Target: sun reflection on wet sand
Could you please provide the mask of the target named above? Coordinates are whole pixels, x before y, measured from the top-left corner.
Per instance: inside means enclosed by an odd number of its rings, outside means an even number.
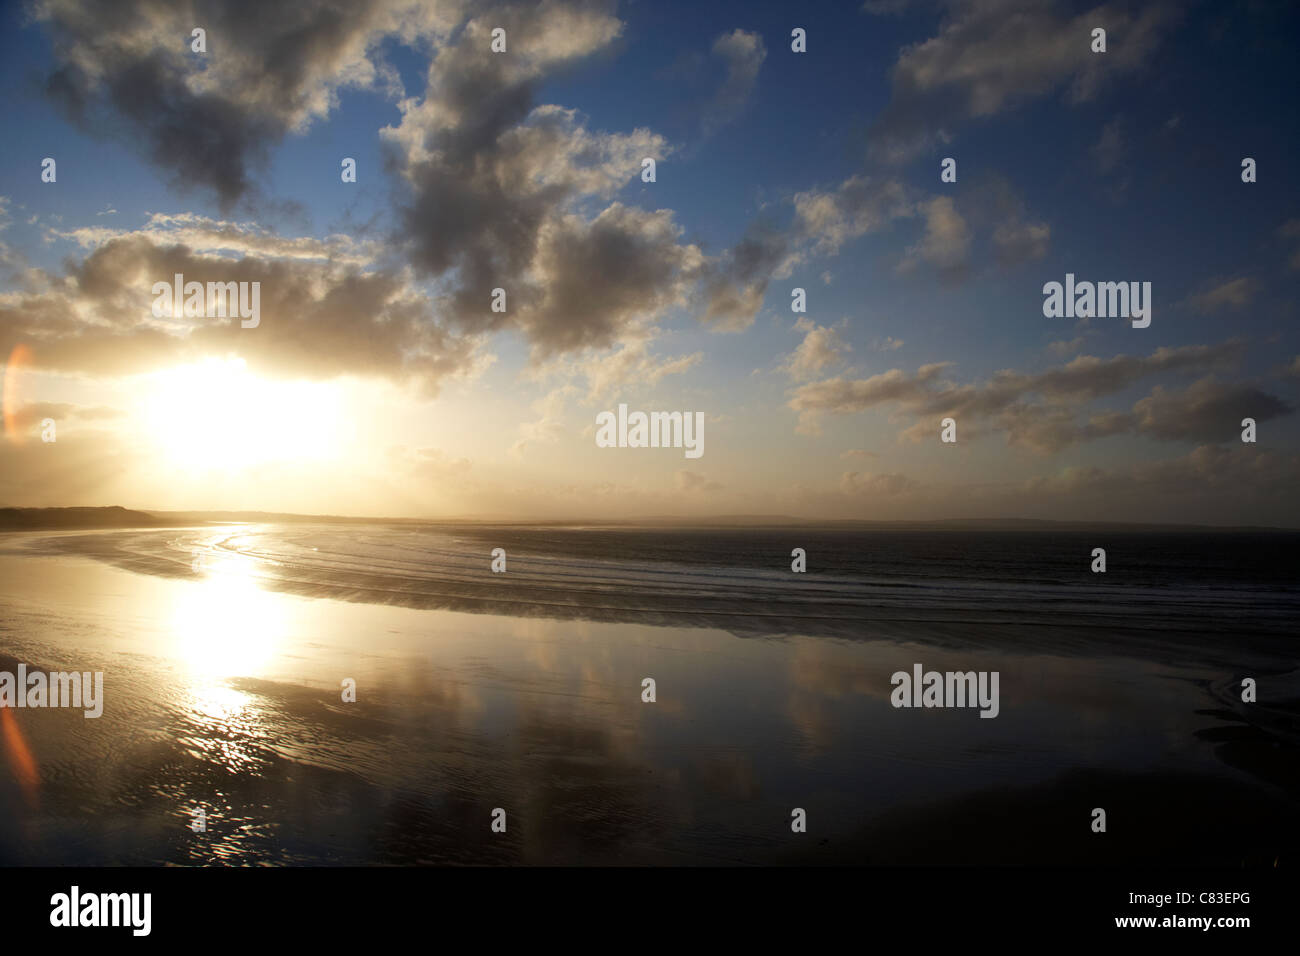
[[[193,676],[211,678],[262,676],[275,655],[284,636],[287,622],[287,610],[284,600],[262,589],[252,561],[232,556],[205,565],[206,576],[200,582],[187,582],[179,592],[173,608],[172,622],[175,644],[173,655],[179,657]]]
[[[288,613],[284,601],[261,588],[254,563],[242,557],[221,557],[203,562],[205,575],[199,582],[185,582],[175,601],[171,618],[171,656],[178,658],[188,673],[187,694],[182,706],[190,731],[178,741],[192,757],[221,766],[232,773],[256,773],[268,763],[266,720],[256,697],[230,686],[229,679],[262,677],[276,656],[287,629]]]
[[[267,736],[264,720],[252,696],[221,684],[205,683],[192,686],[186,714],[192,724],[194,733],[183,736],[179,742],[189,754],[197,759],[218,763],[232,772],[250,772],[258,770],[267,763]]]

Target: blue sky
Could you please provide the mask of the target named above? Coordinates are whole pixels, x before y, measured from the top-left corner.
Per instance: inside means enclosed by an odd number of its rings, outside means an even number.
[[[258,24],[226,3],[124,4],[121,19],[99,22],[63,0],[7,10],[0,61],[5,308],[2,351],[28,350],[11,368],[13,429],[3,503],[560,517],[774,513],[827,517],[1082,517],[1295,525],[1300,348],[1294,304],[1300,270],[1294,10],[1284,3],[1086,4],[1035,2],[730,3],[358,4],[335,22],[324,2]],[[347,320],[318,305],[239,338],[211,327],[158,331],[147,290],[168,257],[302,290],[345,289],[348,268],[403,289],[361,316],[374,333],[340,330]],[[216,391],[256,384],[262,429],[315,433],[318,447],[298,460],[244,448],[230,436],[219,454],[178,456],[168,431],[220,416],[220,398],[177,395],[197,362]],[[594,415],[618,404],[707,413],[707,454],[692,462],[667,449],[595,449]],[[1153,324],[1044,318],[1042,286],[1070,272],[1082,280],[1151,282]],[[502,320],[466,309],[487,288],[466,270],[477,255],[522,302]],[[276,410],[285,389],[302,387],[341,418],[308,423]],[[108,294],[87,280],[97,262],[142,262],[129,284]],[[507,53],[486,51],[479,29],[512,24]],[[267,238],[259,245],[218,243],[222,222]],[[660,149],[656,183],[641,182],[637,155]],[[1257,408],[1259,442],[1244,444],[1234,423]],[[188,26],[207,23],[209,52],[188,51]],[[956,447],[939,442],[939,418],[958,420]],[[244,169],[244,189],[222,192],[222,170]],[[208,144],[183,163],[169,138]],[[306,259],[285,253],[290,238],[320,244]],[[357,159],[358,183],[339,182],[341,157]],[[46,417],[60,422],[58,442],[34,439]],[[39,182],[42,157],[57,158],[58,183]],[[1107,28],[1107,53],[1089,50],[1091,26]],[[153,221],[153,213],[186,219],[185,236]],[[807,290],[807,315],[790,312],[791,288]],[[939,181],[942,158],[957,159],[957,183]],[[96,346],[75,323],[119,337]],[[792,28],[807,30],[807,53],[791,51]],[[1240,180],[1245,156],[1257,160],[1258,182]],[[320,52],[340,36],[353,42],[333,59]],[[172,419],[150,416],[159,403],[181,409]],[[541,193],[512,178],[530,170]]]

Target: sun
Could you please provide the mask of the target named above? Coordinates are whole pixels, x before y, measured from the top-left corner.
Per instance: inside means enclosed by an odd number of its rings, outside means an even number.
[[[325,383],[271,382],[251,373],[242,359],[212,359],[176,368],[152,375],[144,412],[149,437],[159,455],[172,466],[192,471],[239,471],[264,463],[328,461],[338,456],[343,401],[339,385]]]

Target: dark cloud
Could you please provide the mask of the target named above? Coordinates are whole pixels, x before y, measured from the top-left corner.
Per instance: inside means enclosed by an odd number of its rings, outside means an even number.
[[[333,109],[339,87],[391,84],[395,72],[378,59],[377,45],[384,36],[433,37],[452,27],[458,3],[417,3],[412,0],[308,0],[286,4],[247,0],[119,0],[91,5],[65,0],[39,0],[31,7],[33,18],[49,29],[56,66],[45,80],[46,92],[78,126],[136,144],[154,164],[172,173],[176,186],[211,188],[225,207],[251,192],[253,171],[264,161],[267,150],[289,132],[301,130]],[[207,54],[190,52],[191,33],[198,26],[206,31]]]
[[[700,272],[697,313],[701,321],[723,330],[738,330],[749,326],[761,307],[769,283],[790,254],[790,236],[761,220],[755,220],[748,228],[745,235],[736,245],[721,256],[705,264]]]
[[[407,109],[399,126],[385,130],[392,164],[402,174],[408,191],[401,201],[401,242],[418,272],[441,280],[445,291],[438,307],[457,328],[477,334],[510,327],[524,332],[539,361],[560,353],[607,347],[626,340],[667,307],[685,304],[689,286],[701,275],[705,260],[697,247],[683,242],[670,211],[647,212],[612,200],[616,192],[640,175],[643,158],[662,159],[669,150],[662,138],[642,128],[628,133],[592,132],[572,109],[533,104],[537,85],[556,70],[607,47],[623,29],[606,3],[546,3],[501,7],[489,17],[472,20],[454,44],[441,48],[431,65],[425,101]],[[490,52],[490,25],[507,29],[509,57]],[[492,312],[493,289],[506,291],[506,312]]]
[[[537,359],[625,342],[668,307],[693,305],[702,321],[724,328],[744,328],[758,311],[770,276],[787,254],[787,237],[757,222],[733,249],[713,258],[683,240],[670,211],[649,212],[611,201],[619,190],[640,175],[643,158],[662,159],[670,150],[662,138],[642,128],[628,133],[592,132],[574,111],[533,103],[537,85],[552,72],[608,46],[623,29],[603,3],[549,4],[503,8],[489,19],[517,39],[510,58],[490,53],[487,18],[472,21],[455,43],[440,50],[431,65],[425,101],[407,110],[400,125],[385,131],[391,161],[409,188],[401,201],[401,242],[418,271],[444,281],[447,290],[439,308],[458,328],[479,333],[512,327],[525,333]],[[719,37],[714,52],[729,64],[715,119],[734,112],[748,95],[765,52],[757,35],[736,31]],[[492,312],[493,289],[506,290],[507,311]]]
[[[1239,439],[1244,418],[1251,418],[1260,423],[1291,413],[1294,409],[1283,401],[1253,386],[1225,384],[1207,377],[1184,390],[1176,391],[1158,387],[1134,406],[1135,428],[1142,433],[1161,440],[1186,440],[1212,443]]]
[[[1290,413],[1293,409],[1279,399],[1250,386],[1220,384],[1207,377],[1180,392],[1158,387],[1129,411],[1103,411],[1081,419],[1079,409],[1082,404],[1119,392],[1157,374],[1222,370],[1239,362],[1245,348],[1237,341],[1217,345],[1159,349],[1147,357],[1120,355],[1106,360],[1083,355],[1066,364],[1033,374],[1002,370],[980,385],[958,385],[939,378],[950,363],[924,365],[912,376],[897,368],[865,379],[829,379],[796,387],[787,404],[801,415],[800,430],[815,432],[821,413],[848,414],[891,403],[918,420],[904,435],[915,439],[932,435],[940,417],[955,417],[969,438],[996,428],[1006,435],[1008,443],[1050,453],[1080,442],[1131,432],[1162,440],[1226,441],[1239,436],[1241,418],[1250,417],[1263,421]]]
[[[33,13],[51,34],[57,66],[46,86],[78,124],[135,142],[181,186],[210,187],[225,207],[253,195],[255,170],[278,140],[330,114],[343,87],[399,89],[396,73],[380,56],[380,42],[391,35],[432,49],[424,90],[400,101],[401,121],[382,131],[389,168],[400,177],[393,241],[422,279],[436,280],[434,307],[442,326],[472,337],[511,327],[525,333],[539,360],[564,351],[608,347],[634,335],[668,306],[697,304],[703,320],[726,327],[744,327],[758,311],[771,269],[783,258],[782,238],[755,229],[727,254],[711,259],[680,239],[670,212],[642,212],[611,201],[638,176],[644,157],[661,160],[671,151],[662,138],[642,128],[621,134],[590,131],[575,111],[535,103],[539,85],[571,65],[611,48],[624,29],[609,0],[552,0],[471,5],[387,0],[314,0],[289,6],[242,0],[195,0],[173,4],[150,0],[118,0],[110,10],[88,11],[71,0],[40,0]],[[725,64],[725,80],[705,111],[711,129],[735,116],[752,92],[766,50],[758,34],[736,30],[717,37],[712,52]],[[133,287],[102,251],[75,276],[80,293],[102,300],[112,316],[129,314],[112,289]],[[333,301],[366,304],[364,287],[383,283],[356,275],[316,306],[306,302],[315,330],[340,346],[350,335],[334,318]],[[79,355],[136,342],[161,361],[175,343],[133,323],[131,331],[84,330]],[[395,363],[372,354],[386,338],[354,342],[362,367]],[[208,56],[189,51],[189,35],[196,25],[207,30]],[[492,51],[492,30],[506,30],[507,53]],[[506,290],[506,312],[492,312],[493,290]],[[389,304],[389,322],[410,326]]]
[[[656,314],[670,305],[683,304],[686,287],[698,264],[698,250],[678,243],[679,230],[668,211],[650,212],[614,203],[589,223],[573,215],[550,225],[544,233],[534,266],[539,276],[540,291],[523,310],[521,325],[541,356],[591,347],[601,348],[613,345],[637,319]]]

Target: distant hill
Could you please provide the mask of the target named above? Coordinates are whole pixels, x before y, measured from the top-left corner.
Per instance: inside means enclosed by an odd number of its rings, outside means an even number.
[[[553,519],[529,521],[516,518],[480,516],[452,518],[397,518],[257,512],[141,512],[115,506],[107,507],[37,508],[0,508],[0,530],[81,529],[143,527],[179,527],[214,524],[306,523],[429,526],[486,526],[505,527],[695,529],[795,528],[831,530],[882,531],[1059,532],[1081,531],[1146,532],[1240,532],[1291,531],[1296,529],[1245,526],[1069,521],[1030,519],[966,519],[873,521],[852,519],[807,519],[784,515],[732,514],[705,518],[664,515],[612,520]]]
[[[0,530],[53,529],[81,529],[165,526],[172,523],[143,512],[130,510],[117,506],[103,507],[27,508],[0,508]]]

